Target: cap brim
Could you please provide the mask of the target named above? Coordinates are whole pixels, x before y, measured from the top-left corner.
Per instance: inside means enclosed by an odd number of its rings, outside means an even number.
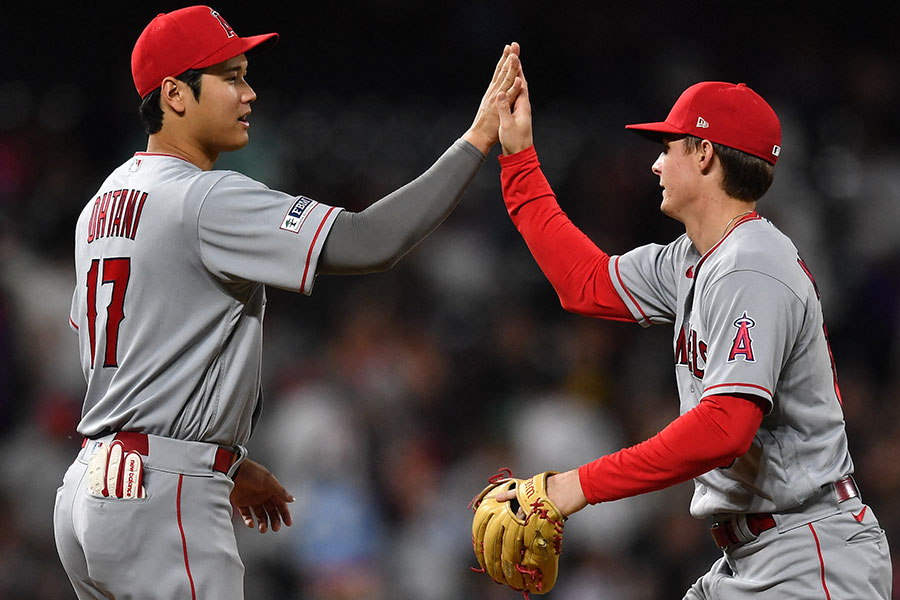
[[[249,54],[256,53],[272,46],[276,43],[279,37],[278,33],[269,33],[260,35],[237,38],[232,41],[212,54],[192,68],[199,69],[206,68],[235,57],[241,54]]]
[[[666,122],[651,122],[653,123],[631,124],[625,126],[625,127],[644,137],[653,141],[660,141],[664,135],[676,135],[678,136],[687,135],[685,132],[673,126]]]
[[[250,41],[253,44],[244,52],[253,54],[267,49],[275,45],[279,38],[279,33],[270,33],[255,36],[251,36],[243,39]]]

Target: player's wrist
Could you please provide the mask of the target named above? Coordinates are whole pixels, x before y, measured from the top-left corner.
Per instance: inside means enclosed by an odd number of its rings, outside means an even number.
[[[525,136],[517,137],[512,137],[500,140],[502,149],[504,155],[513,155],[533,147],[533,138],[530,134]]]
[[[566,517],[586,507],[588,503],[582,489],[578,470],[572,470],[550,476],[547,481],[547,491],[550,498],[557,506],[562,514]]]
[[[473,126],[461,137],[471,144],[481,152],[485,156],[487,156],[493,146],[497,141],[496,137],[492,137],[479,130],[478,128]]]

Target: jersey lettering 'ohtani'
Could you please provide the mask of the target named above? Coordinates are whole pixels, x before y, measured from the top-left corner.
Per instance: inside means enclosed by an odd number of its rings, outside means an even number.
[[[697,406],[704,397],[715,394],[752,394],[768,405],[768,411],[749,451],[730,466],[696,477],[691,513],[699,518],[722,512],[780,512],[799,505],[820,488],[853,471],[843,423],[842,405],[818,294],[813,279],[790,240],[766,220],[753,213],[701,257],[685,234],[667,246],[651,244],[611,259],[610,274],[615,287],[636,320],[643,325],[674,324],[674,360],[682,414]]]
[[[232,445],[246,443],[259,406],[263,316],[266,284],[309,294],[313,286],[317,262],[326,237],[340,209],[276,191],[233,171],[204,171],[177,157],[140,153],[112,173],[82,211],[76,227],[75,250],[76,283],[70,316],[71,326],[78,332],[81,363],[87,383],[84,411],[77,430],[88,438],[119,430],[137,431],[186,440]]]
[[[92,209],[87,231],[87,242],[90,243],[97,239],[105,237],[123,237],[134,240],[136,235],[144,204],[148,196],[147,192],[135,189],[122,189],[111,191],[106,191],[96,197]]]

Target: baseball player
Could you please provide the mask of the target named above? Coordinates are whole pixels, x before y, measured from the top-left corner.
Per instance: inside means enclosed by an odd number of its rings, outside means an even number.
[[[683,223],[686,233],[667,245],[649,244],[615,257],[602,252],[566,217],[540,168],[533,142],[529,93],[520,68],[523,89],[515,102],[499,93],[502,187],[508,213],[567,310],[588,316],[650,325],[673,324],[673,353],[681,415],[653,438],[548,479],[548,494],[565,516],[591,505],[655,491],[693,478],[692,516],[707,520],[722,556],[684,595],[689,600],[868,598],[888,600],[891,595],[891,565],[886,537],[855,483],[842,414],[842,401],[817,289],[812,274],[789,239],[756,211],[756,202],[769,188],[781,149],[781,128],[776,114],[763,98],[746,85],[707,81],[687,87],[663,122],[628,125],[631,129],[662,144],[663,150],[651,167],[662,188],[661,212]],[[496,496],[508,501],[515,491]]]
[[[137,152],[108,176],[81,212],[75,231],[76,284],[70,314],[87,386],[79,430],[85,440],[57,495],[53,525],[60,559],[79,598],[243,598],[243,565],[238,553],[232,521],[234,505],[247,525],[262,532],[292,523],[288,504],[293,498],[263,466],[246,458],[245,446],[262,407],[260,366],[266,285],[311,294],[317,273],[361,273],[388,269],[450,214],[497,139],[499,116],[492,103],[500,90],[515,95],[518,44],[507,45],[470,128],[423,175],[356,214],[306,197],[278,192],[239,173],[211,170],[219,154],[248,144],[251,106],[257,96],[247,81],[248,55],[276,43],[276,33],[241,38],[219,13],[207,6],[193,6],[155,17],[138,37],[132,53],[132,76],[141,100],[141,116],[149,135],[146,152]]]

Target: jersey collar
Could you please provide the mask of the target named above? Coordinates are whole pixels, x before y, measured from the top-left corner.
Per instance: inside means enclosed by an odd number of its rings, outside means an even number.
[[[723,235],[721,239],[702,256],[698,262],[693,272],[695,278],[705,260],[738,228],[738,227],[747,222],[762,219],[755,210],[754,210],[737,221],[731,229]]]

